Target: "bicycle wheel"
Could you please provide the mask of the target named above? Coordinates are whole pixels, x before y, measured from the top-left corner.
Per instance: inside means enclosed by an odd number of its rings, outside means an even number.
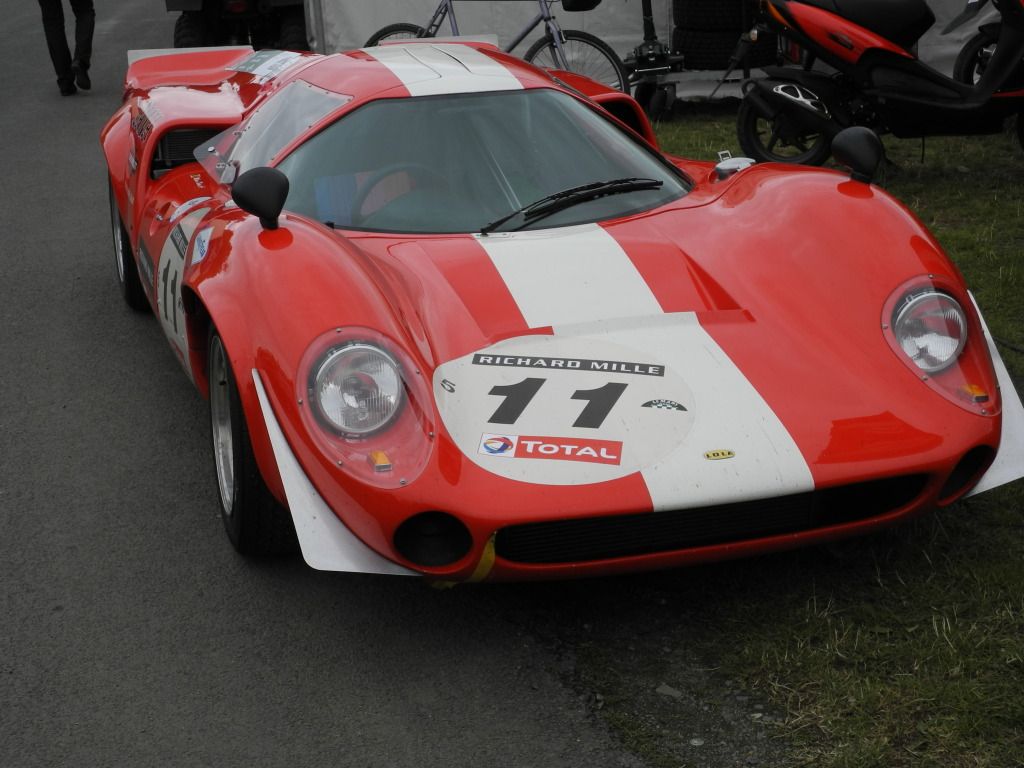
[[[395,23],[384,27],[372,34],[363,47],[373,47],[378,45],[383,41],[417,38],[426,36],[424,28],[412,23]]]
[[[563,30],[562,48],[570,71],[583,75],[608,86],[629,93],[628,77],[623,63],[610,46],[596,36],[577,30]],[[553,69],[562,69],[558,61],[553,37],[549,34],[534,43],[526,53],[525,60],[539,67]]]

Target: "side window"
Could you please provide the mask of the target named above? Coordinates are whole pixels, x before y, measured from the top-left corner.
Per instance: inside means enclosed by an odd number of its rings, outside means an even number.
[[[291,82],[256,110],[244,124],[230,153],[229,161],[240,173],[251,168],[271,164],[281,150],[295,138],[331,112],[350,101],[351,97],[341,95],[319,88],[301,80]]]
[[[351,96],[328,91],[297,79],[270,96],[241,123],[218,134],[195,149],[194,156],[213,178],[229,184],[238,174],[255,167],[271,165],[285,147],[319,121],[351,100]]]

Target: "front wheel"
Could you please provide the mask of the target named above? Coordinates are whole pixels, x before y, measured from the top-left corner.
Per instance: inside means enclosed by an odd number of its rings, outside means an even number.
[[[426,30],[418,25],[410,23],[396,23],[384,27],[373,34],[367,41],[364,47],[374,47],[385,41],[392,41],[404,39],[420,38],[426,36]]]
[[[830,142],[826,134],[809,132],[798,127],[782,112],[772,118],[764,118],[748,99],[744,99],[739,108],[737,120],[738,141],[745,155],[761,162],[778,162],[809,165],[822,165],[831,154]]]
[[[220,336],[212,329],[208,347],[209,395],[212,442],[215,470],[221,505],[221,515],[229,540],[239,553],[249,555],[289,554],[297,550],[297,539],[289,512],[281,508],[264,483],[254,455],[237,385],[228,356]]]
[[[539,67],[550,69],[567,69],[618,90],[629,93],[628,75],[622,61],[609,45],[595,36],[578,30],[563,30],[561,46],[564,53],[567,67],[563,67],[559,60],[553,37],[549,34],[535,42],[524,56],[525,60]]]
[[[974,85],[979,82],[989,63],[995,51],[997,41],[983,32],[979,32],[968,41],[958,55],[953,70],[953,78],[959,82],[969,85]]]

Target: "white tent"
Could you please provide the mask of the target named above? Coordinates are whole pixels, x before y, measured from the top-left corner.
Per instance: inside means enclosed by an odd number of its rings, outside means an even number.
[[[310,33],[317,51],[331,52],[361,47],[376,30],[394,22],[409,22],[425,26],[439,0],[307,0]],[[557,7],[558,22],[563,28],[580,29],[604,38],[623,59],[643,40],[641,0],[604,0],[595,10],[583,13],[569,13]],[[460,32],[465,35],[497,35],[500,44],[507,45],[536,13],[536,3],[525,0],[456,0],[455,6]],[[944,38],[939,33],[946,24],[963,10],[967,0],[928,0],[937,17],[937,22],[921,41],[920,52],[922,59],[948,74],[958,52],[980,23],[998,17],[997,12],[991,6],[973,23]],[[652,0],[657,33],[664,43],[670,42],[672,27],[672,0]],[[523,55],[532,40],[541,34],[539,26],[527,41],[521,44],[514,52]],[[440,34],[451,34],[444,27]]]

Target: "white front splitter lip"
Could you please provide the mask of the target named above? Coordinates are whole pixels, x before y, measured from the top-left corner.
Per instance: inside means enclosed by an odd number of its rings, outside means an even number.
[[[384,558],[366,545],[342,523],[318,493],[302,470],[289,445],[274,414],[258,371],[253,368],[252,376],[285,492],[304,560],[311,567],[318,570],[413,576],[420,575]]]
[[[971,496],[979,494],[1024,477],[1024,406],[986,324],[972,293],[971,298],[982,324],[982,328],[997,377],[1002,401],[1002,429],[1000,445],[994,462],[967,496]]]

